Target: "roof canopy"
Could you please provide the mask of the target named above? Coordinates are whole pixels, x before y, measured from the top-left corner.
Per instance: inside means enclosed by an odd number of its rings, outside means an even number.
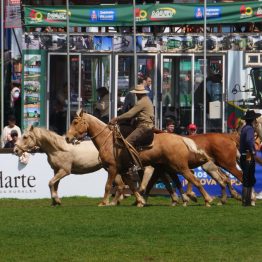
[[[203,24],[204,18],[204,6],[200,4],[186,4],[156,4],[136,5],[136,22],[138,26],[161,25],[201,24]],[[87,5],[85,6],[70,6],[69,11],[69,20],[70,26],[133,26],[133,9],[132,5],[119,5],[91,6]],[[240,2],[208,4],[206,12],[207,24],[228,24],[254,22],[262,22],[262,2],[248,1],[246,2]],[[52,26],[59,27],[66,27],[66,6],[41,7],[37,6],[24,6],[24,20],[25,26],[32,27]]]

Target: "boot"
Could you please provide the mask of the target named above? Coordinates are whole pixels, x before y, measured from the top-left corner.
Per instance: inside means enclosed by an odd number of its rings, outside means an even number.
[[[243,185],[242,192],[242,206],[250,206],[251,204],[251,199],[252,187],[244,187]]]

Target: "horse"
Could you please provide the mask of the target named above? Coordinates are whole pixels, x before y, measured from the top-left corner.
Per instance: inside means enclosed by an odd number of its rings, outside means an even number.
[[[205,151],[209,155],[211,159],[202,166],[203,170],[207,172],[220,186],[222,191],[221,203],[225,204],[227,199],[226,186],[228,187],[231,194],[235,199],[240,200],[241,197],[233,188],[228,177],[219,167],[221,167],[235,176],[238,180],[242,182],[243,176],[242,171],[237,168],[237,147],[239,138],[240,137],[236,134],[206,133],[208,134],[198,134],[187,136],[195,142],[197,146]],[[145,181],[141,187],[146,189],[145,193],[148,194],[152,188],[155,182],[158,180],[160,171],[156,171],[156,174],[154,174],[153,179],[147,184],[148,181]],[[186,194],[193,200],[195,200],[194,195],[192,191],[192,185],[189,181]],[[176,185],[178,185],[179,190],[181,190],[181,185],[174,175],[174,174],[169,173]],[[170,194],[173,192],[169,185],[165,182],[165,187],[169,186],[168,190]]]
[[[35,127],[31,126],[17,141],[14,148],[14,153],[20,157],[25,152],[34,152],[36,148],[47,154],[47,160],[54,172],[54,177],[49,181],[49,185],[53,206],[61,205],[61,201],[58,195],[58,187],[60,180],[71,173],[77,174],[79,175],[94,172],[102,168],[102,164],[99,158],[99,154],[92,141],[84,141],[76,145],[68,144],[63,137],[53,132],[43,128]]]
[[[195,178],[190,169],[208,162],[209,158],[203,151],[199,150],[193,141],[188,138],[182,138],[181,136],[165,133],[155,133],[152,147],[139,151],[139,156],[143,166],[165,165],[168,169],[175,173],[179,172],[189,181],[191,181],[199,190],[204,197],[206,206],[210,206],[210,204],[213,200],[204,189],[199,180]],[[104,197],[100,205],[108,205],[109,201],[109,193],[111,189],[113,180],[115,179],[116,175],[121,173],[121,169],[125,167],[125,163],[117,161],[116,152],[116,147],[113,135],[112,128],[93,116],[79,109],[66,134],[66,139],[69,144],[76,139],[78,139],[86,133],[90,135],[93,142],[97,148],[103,165],[107,170],[109,175],[106,183]],[[125,181],[133,192],[136,198],[137,206],[140,207],[144,206],[145,201],[132,182],[129,175],[123,174],[122,176]],[[189,148],[189,144],[194,145]]]

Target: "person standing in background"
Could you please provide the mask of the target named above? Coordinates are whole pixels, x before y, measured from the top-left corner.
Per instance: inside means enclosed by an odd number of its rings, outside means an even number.
[[[255,172],[255,161],[254,157],[256,153],[255,145],[254,126],[256,122],[257,117],[261,116],[261,114],[257,113],[253,110],[248,110],[244,116],[241,118],[245,120],[246,124],[242,129],[240,136],[240,165],[243,172],[242,195],[242,205],[247,206],[256,205],[253,200],[251,204],[251,198],[253,187],[256,183]]]
[[[106,87],[101,87],[97,89],[97,91],[99,98],[98,102],[96,104],[95,109],[99,111],[99,117],[104,123],[108,123],[109,119],[109,93]]]
[[[12,139],[13,140],[11,140],[7,142],[6,143],[4,147],[5,148],[14,148],[15,146],[16,141],[17,143],[18,136],[18,132],[16,130],[12,130],[10,135]]]
[[[194,123],[190,123],[188,126],[188,135],[195,135],[197,132],[197,127]]]
[[[153,103],[153,92],[152,81],[151,77],[146,77],[145,82],[145,90],[149,91],[148,92],[147,96],[148,94],[148,96],[151,100]]]
[[[8,120],[8,125],[4,127],[3,131],[2,132],[1,144],[3,148],[7,142],[12,140],[11,133],[12,130],[16,130],[18,135],[18,138],[21,137],[21,129],[16,124],[16,119],[14,115],[9,115]]]
[[[164,131],[168,133],[174,133],[175,129],[175,123],[173,119],[169,118],[167,118],[166,121],[166,127]]]

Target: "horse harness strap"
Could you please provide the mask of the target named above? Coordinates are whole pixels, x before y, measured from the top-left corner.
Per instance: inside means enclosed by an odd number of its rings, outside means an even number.
[[[118,138],[122,140],[125,147],[130,155],[134,163],[142,169],[143,169],[143,166],[141,160],[139,156],[139,154],[135,148],[125,139],[124,138],[121,133],[117,124],[114,129],[114,132],[115,144]]]

